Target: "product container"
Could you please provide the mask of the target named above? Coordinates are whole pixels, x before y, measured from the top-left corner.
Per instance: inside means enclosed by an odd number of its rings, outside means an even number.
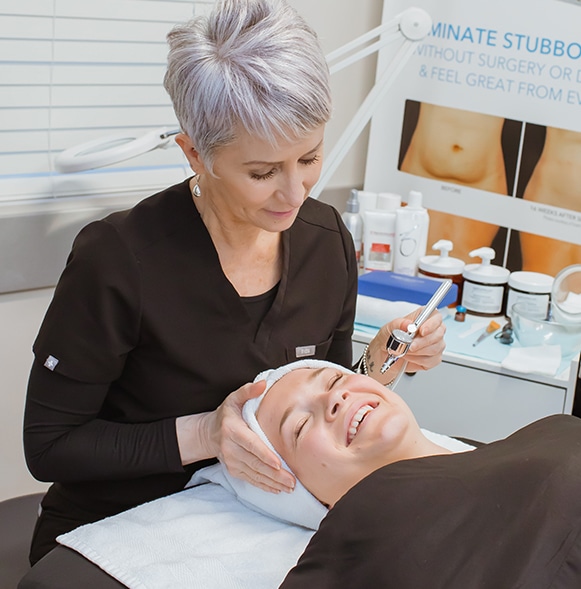
[[[518,271],[510,274],[508,282],[508,289],[506,309],[506,315],[510,318],[513,305],[518,303],[527,306],[530,311],[538,315],[547,317],[549,309],[550,296],[554,281],[553,277],[542,273],[523,271]]]
[[[359,267],[362,271],[364,269],[365,235],[365,215],[367,211],[374,210],[377,208],[377,202],[378,194],[370,191],[358,190],[357,193],[357,198],[359,202],[359,213],[363,220],[363,232]]]
[[[388,271],[393,270],[396,223],[396,211],[401,204],[401,196],[393,193],[379,193],[377,197],[375,210],[369,210],[365,212],[364,221],[364,260],[363,267],[366,272],[375,270]]]
[[[377,207],[378,194],[374,192],[369,191],[357,190],[357,196],[360,206],[359,213],[364,217],[365,212],[369,210],[375,210]]]
[[[438,240],[432,247],[433,250],[441,252],[439,255],[429,255],[421,257],[419,261],[418,275],[442,280],[446,279],[450,279],[458,286],[458,300],[453,302],[455,306],[461,299],[461,293],[463,281],[463,272],[465,265],[463,261],[457,258],[450,257],[449,253],[453,248],[453,243],[448,240]]]
[[[385,192],[377,193],[376,204],[376,209],[383,210],[394,211],[401,207],[402,201],[402,196],[396,193]]]
[[[347,202],[346,211],[342,214],[342,218],[353,239],[357,261],[359,263],[362,249],[363,227],[363,219],[359,212],[358,190],[353,189]]]
[[[429,225],[429,216],[427,211],[422,205],[423,196],[421,192],[411,190],[408,197],[407,206],[397,209],[396,221],[394,267],[395,272],[412,276],[417,274],[419,259],[426,254],[427,240]]]
[[[489,263],[495,258],[495,251],[489,247],[483,247],[469,252],[469,257],[481,257],[481,263],[471,264],[466,265],[463,272],[464,282],[461,303],[469,313],[482,316],[493,316],[503,314],[505,305],[507,283],[510,273],[509,269]]]

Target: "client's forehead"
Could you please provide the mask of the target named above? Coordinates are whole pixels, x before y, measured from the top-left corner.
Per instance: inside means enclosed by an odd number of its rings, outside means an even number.
[[[328,367],[322,367],[312,368],[307,367],[303,368],[297,368],[286,374],[273,384],[267,392],[265,397],[273,390],[278,391],[299,384],[310,384],[316,381],[318,377],[331,369]],[[296,388],[294,388],[287,392],[297,391],[298,392]]]
[[[312,368],[306,367],[304,368],[297,368],[286,374],[270,386],[265,395],[257,410],[257,418],[266,410],[270,411],[282,409],[278,399],[284,397],[285,400],[290,401],[303,391],[303,386],[307,386],[315,381],[324,371],[329,370],[329,367],[322,367]]]

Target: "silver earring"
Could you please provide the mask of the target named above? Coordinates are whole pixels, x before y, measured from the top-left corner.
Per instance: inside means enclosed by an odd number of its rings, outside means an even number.
[[[199,176],[196,176],[196,181],[194,186],[192,190],[193,196],[197,198],[201,197],[201,193],[202,195],[199,185]]]

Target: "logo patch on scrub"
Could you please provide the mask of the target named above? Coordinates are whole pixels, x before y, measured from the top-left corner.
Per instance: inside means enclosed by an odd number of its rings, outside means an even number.
[[[54,371],[59,362],[59,360],[50,354],[45,361],[44,366],[45,367],[52,371]]]
[[[316,351],[316,347],[315,345],[312,345],[308,346],[300,346],[296,347],[295,351],[296,355],[296,358],[303,358],[307,357],[314,356]]]

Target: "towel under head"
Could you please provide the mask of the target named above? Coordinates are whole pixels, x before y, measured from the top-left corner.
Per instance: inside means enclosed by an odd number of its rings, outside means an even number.
[[[245,481],[232,476],[221,463],[202,470],[195,474],[190,483],[195,484],[205,481],[209,481],[220,484],[234,493],[241,502],[254,510],[286,522],[302,526],[309,529],[316,530],[329,510],[321,503],[297,480],[294,492],[274,494],[264,491]],[[298,369],[327,367],[337,369],[347,373],[352,372],[342,366],[327,361],[308,359],[304,359],[280,367],[262,372],[255,378],[254,383],[265,379],[266,383],[265,391],[258,397],[251,399],[245,403],[242,413],[244,419],[249,426],[280,459],[284,469],[292,471],[276,451],[261,428],[256,418],[256,413],[262,400],[272,385],[289,373]]]

